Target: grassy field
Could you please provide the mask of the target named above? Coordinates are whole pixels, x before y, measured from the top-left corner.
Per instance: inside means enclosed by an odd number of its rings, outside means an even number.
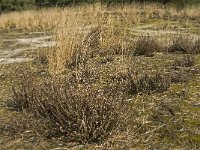
[[[99,4],[79,6],[67,8],[56,8],[7,13],[0,15],[0,143],[0,149],[50,149],[54,150],[63,149],[200,149],[200,29],[200,12],[198,6],[189,6],[180,10],[174,7],[155,4],[137,4],[109,7]]]

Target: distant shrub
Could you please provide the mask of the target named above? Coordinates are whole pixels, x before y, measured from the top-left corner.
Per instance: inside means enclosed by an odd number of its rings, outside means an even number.
[[[133,51],[134,56],[138,56],[142,55],[150,57],[154,55],[154,53],[160,51],[161,49],[161,48],[155,39],[149,36],[145,37],[147,36],[141,36],[143,37],[139,37],[139,38],[136,42],[136,46],[134,52]]]
[[[194,42],[194,39],[186,36],[180,35],[182,36],[177,37],[173,40],[171,45],[168,49],[167,51],[169,52],[173,52],[185,54],[197,54],[198,48],[198,41]]]

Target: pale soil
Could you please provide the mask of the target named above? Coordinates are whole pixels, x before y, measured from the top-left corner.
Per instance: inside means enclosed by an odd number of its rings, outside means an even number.
[[[50,47],[55,45],[56,44],[53,40],[52,42],[52,36],[48,35],[45,35],[45,33],[39,32],[36,32],[27,34],[22,33],[18,33],[13,39],[13,36],[5,33],[0,39],[1,39],[0,52],[0,64],[18,63],[32,60],[31,58],[27,58],[23,56],[18,56],[18,54],[26,51],[30,51],[35,50],[39,48]],[[32,35],[34,36],[29,36]]]

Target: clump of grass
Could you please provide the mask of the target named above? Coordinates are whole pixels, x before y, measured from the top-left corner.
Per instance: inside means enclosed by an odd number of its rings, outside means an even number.
[[[112,87],[116,88],[116,91],[123,93],[127,95],[147,94],[154,93],[160,93],[166,91],[170,87],[171,81],[169,77],[163,74],[163,75],[160,73],[156,73],[151,75],[146,73],[141,75],[134,75],[134,73],[129,72],[125,74],[121,73],[119,73],[111,77],[112,82],[110,83]]]
[[[41,64],[46,66],[47,64],[48,66],[48,49],[40,49],[37,51],[37,55],[35,59],[34,58],[34,63],[37,64]]]
[[[188,81],[191,76],[197,74],[198,74],[199,70],[198,72],[198,67],[195,66],[195,57],[192,55],[183,55],[183,57],[179,59],[175,60],[174,61],[170,68],[169,73],[170,71],[169,75],[171,80],[171,82],[176,83],[184,82]]]
[[[177,38],[173,39],[171,46],[169,47],[167,51],[169,52],[173,52],[185,54],[194,54],[196,53],[196,49],[195,46],[196,48],[195,44],[196,45],[193,38],[192,38],[185,36],[181,35],[183,36],[178,36]]]
[[[196,54],[200,54],[200,38],[198,38],[195,42],[193,49],[194,49],[194,53]]]
[[[149,36],[145,37],[147,36],[141,36],[143,37],[139,37],[139,38],[136,42],[136,44],[135,49],[133,53],[135,56],[139,56],[143,55],[148,57],[152,57],[153,56],[155,52],[161,51],[161,48],[158,43],[155,39],[156,38],[153,38]]]
[[[188,51],[188,49],[186,49],[182,46],[185,44],[185,41],[188,41],[183,38],[178,38],[174,40],[172,45],[169,47],[168,52],[178,52],[187,53]]]
[[[146,93],[159,92],[163,92],[167,90],[170,86],[171,82],[169,77],[165,75],[159,74],[161,73],[157,73],[153,75],[149,75],[147,74],[141,76],[135,83],[137,90],[140,93]]]
[[[109,81],[107,81],[114,93],[116,90],[119,94],[120,93],[125,96],[132,95],[134,95],[138,93],[138,91],[132,76],[131,73],[132,72],[116,72],[118,73],[110,74],[108,78]]]
[[[182,59],[175,60],[173,64],[172,65],[173,68],[176,69],[180,67],[189,67],[194,66],[195,62],[195,58],[193,56],[189,55],[185,55],[185,57],[184,55]]]
[[[185,82],[189,80],[190,74],[184,71],[186,70],[183,69],[179,69],[174,71],[172,70],[170,73],[170,78],[172,83],[178,83]]]
[[[109,136],[114,130],[118,124],[118,122],[122,116],[121,111],[123,107],[120,102],[120,96],[115,93],[111,93],[107,90],[95,88],[87,84],[82,85],[76,84],[68,84],[68,82],[62,79],[50,78],[43,79],[43,81],[37,82],[29,77],[23,80],[18,90],[14,90],[13,100],[18,108],[19,109],[25,109],[29,111],[39,118],[46,120],[51,134],[50,136],[65,136],[70,141],[74,141],[82,143],[89,143],[98,142],[103,140]]]

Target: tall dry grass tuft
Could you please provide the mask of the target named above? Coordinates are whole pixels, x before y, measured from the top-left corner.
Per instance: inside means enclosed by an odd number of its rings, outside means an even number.
[[[94,55],[123,54],[127,46],[128,39],[126,39],[128,33],[126,29],[122,29],[124,22],[118,19],[115,14],[109,13],[104,13],[96,11],[91,18],[82,14],[72,14],[66,18],[65,13],[61,17],[63,20],[61,24],[58,27],[56,36],[57,46],[50,49],[48,57],[49,59],[49,71],[54,74],[61,73],[65,70],[67,65],[72,65],[77,67],[81,63],[82,63],[90,57],[94,57]],[[73,18],[73,20],[70,19]]]

